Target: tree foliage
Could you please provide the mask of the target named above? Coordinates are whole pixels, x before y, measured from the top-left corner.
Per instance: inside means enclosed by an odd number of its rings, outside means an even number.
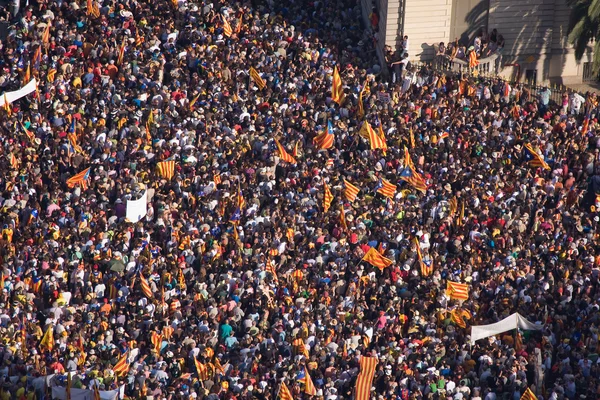
[[[567,0],[567,4],[571,7],[571,10],[568,33],[568,42],[574,46],[576,60],[580,61],[588,50],[588,46],[593,43],[593,64],[592,69],[595,74],[600,73],[600,0]]]

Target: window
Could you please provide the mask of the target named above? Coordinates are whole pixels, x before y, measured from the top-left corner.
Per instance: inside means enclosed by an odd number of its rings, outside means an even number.
[[[537,82],[537,69],[527,69],[525,73],[525,79],[526,83],[533,85],[535,85]]]

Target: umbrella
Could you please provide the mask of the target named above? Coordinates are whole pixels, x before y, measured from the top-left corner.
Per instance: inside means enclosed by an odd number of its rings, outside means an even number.
[[[114,259],[109,262],[111,272],[112,271],[118,272],[122,272],[125,270],[125,266],[123,262],[120,260]]]

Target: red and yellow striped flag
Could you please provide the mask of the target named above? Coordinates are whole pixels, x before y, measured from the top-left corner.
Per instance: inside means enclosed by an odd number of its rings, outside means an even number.
[[[360,261],[365,261],[374,266],[380,269],[381,271],[393,263],[393,260],[387,258],[380,254],[375,248],[371,247]]]
[[[166,161],[158,162],[157,165],[158,172],[160,176],[168,180],[172,179],[174,175],[175,171],[175,162],[176,161],[172,160],[170,161]]]
[[[305,375],[304,380],[305,385],[304,392],[305,393],[312,396],[316,396],[317,392],[316,388],[310,376],[306,367],[304,367],[304,371]]]
[[[12,168],[17,169],[18,169],[18,160],[12,152],[9,157],[10,157],[10,163]]]
[[[251,67],[249,71],[250,77],[259,88],[261,90],[266,86],[266,82],[265,81],[260,75],[257,70],[252,67]]]
[[[151,337],[151,342],[156,353],[160,353],[161,348],[162,344],[163,335],[156,332],[152,332]]]
[[[81,186],[84,190],[87,189],[87,181],[89,178],[91,167],[89,167],[84,170],[73,176],[66,181],[67,187],[72,188],[78,184],[81,185]]]
[[[31,72],[30,63],[29,63],[25,72],[23,79],[23,85],[25,85],[30,81],[31,77]]]
[[[293,400],[292,394],[291,393],[285,382],[282,382],[280,388],[278,395],[281,400]]]
[[[209,372],[207,366],[199,362],[197,358],[194,358],[194,360],[196,371],[198,375],[199,380],[204,381],[209,379]]]
[[[356,198],[359,192],[360,192],[360,188],[359,188],[355,186],[345,179],[344,179],[343,183],[344,187],[344,193],[343,191],[344,196],[348,201],[353,202]]]
[[[457,308],[457,309],[452,310],[450,314],[451,318],[451,321],[458,326],[464,329],[466,328],[466,320],[470,320],[472,317],[471,313],[467,310],[461,308]]]
[[[92,14],[93,3],[92,0],[87,0],[86,14],[88,15]]]
[[[12,110],[10,104],[10,103],[8,100],[6,93],[4,93],[4,109],[9,117],[12,115]]]
[[[369,85],[367,80],[365,84],[360,92],[359,97],[357,115],[359,119],[363,119],[365,115],[363,100],[363,96],[366,94],[368,95],[370,94],[370,90]]]
[[[382,178],[380,181],[380,186],[382,186],[377,189],[377,192],[384,196],[389,198],[393,198],[395,194],[397,188],[398,187],[385,179]]]
[[[530,388],[527,388],[525,392],[523,394],[520,400],[537,400],[537,398]]]
[[[51,24],[48,22],[46,27],[42,35],[42,43],[48,43],[50,38],[50,32]]]
[[[57,70],[53,68],[51,69],[49,69],[47,73],[47,81],[52,83],[54,81]]]
[[[328,186],[325,182],[323,182],[324,188],[324,197],[323,202],[324,212],[326,213],[330,207],[333,199],[333,196]]]
[[[223,24],[223,32],[225,36],[230,37],[232,36],[233,31],[228,21],[225,17],[221,15],[221,17]]]
[[[348,231],[347,221],[346,220],[345,215],[345,211],[343,205],[341,205],[340,210],[340,224],[344,231]]]
[[[275,142],[280,155],[280,158],[284,161],[292,164],[296,164],[297,162],[285,149],[276,138]]]
[[[373,378],[378,362],[377,357],[371,357],[361,356],[360,361],[360,371],[357,378],[356,382],[355,391],[355,400],[369,400]]]
[[[129,372],[130,366],[128,361],[129,353],[129,352],[124,353],[113,368],[113,370],[116,376],[121,376],[125,375]]]
[[[190,101],[189,105],[189,109],[192,110],[193,108],[193,107],[197,101],[201,93],[199,93]]]
[[[142,291],[146,297],[151,298],[149,299],[153,298],[152,292],[149,284],[147,280],[141,272],[140,273],[140,281],[142,289]]]
[[[95,18],[99,18],[101,14],[100,15],[100,11],[99,7],[98,2],[93,2],[91,13],[91,15]]]
[[[216,175],[213,177],[213,181],[215,185],[216,186],[220,184],[221,184],[222,181],[220,175]]]
[[[454,282],[451,281],[447,281],[447,293],[451,299],[463,300],[467,300],[469,296],[468,293],[468,285]]]
[[[323,150],[332,148],[334,143],[334,136],[332,131],[333,129],[332,125],[330,121],[328,121],[326,129],[322,133],[318,135],[313,139],[313,143],[319,150]]]
[[[345,98],[341,78],[337,66],[335,66],[334,69],[333,74],[332,91],[331,96],[333,101],[340,105],[344,102]]]
[[[117,65],[121,65],[123,63],[126,46],[126,38],[124,37],[121,45],[119,49],[118,57],[117,61]]]

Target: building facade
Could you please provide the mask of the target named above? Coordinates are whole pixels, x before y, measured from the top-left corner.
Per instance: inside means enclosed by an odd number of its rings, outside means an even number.
[[[431,61],[435,54],[434,47],[441,42],[448,43],[458,38],[462,44],[469,45],[477,34],[483,29],[489,32],[495,28],[505,40],[500,71],[501,76],[515,78],[518,73],[521,79],[541,83],[552,82],[562,84],[575,84],[594,79],[591,73],[591,47],[579,64],[575,59],[573,50],[567,42],[567,33],[570,11],[564,0],[366,0],[361,0],[364,12],[370,12],[375,7],[379,15],[379,23],[377,35],[380,55],[385,45],[395,48],[402,42],[403,35],[408,35],[409,39],[408,55],[411,60]]]

